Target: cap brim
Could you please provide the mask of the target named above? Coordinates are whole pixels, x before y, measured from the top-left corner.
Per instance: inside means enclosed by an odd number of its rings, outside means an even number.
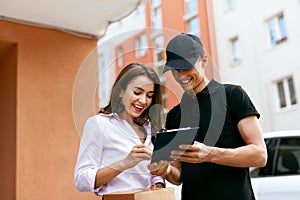
[[[164,67],[163,72],[164,73],[169,70],[186,70],[191,69],[194,65],[196,63],[197,59],[189,59],[189,61],[188,61],[184,59],[179,59],[177,60],[173,60],[167,61],[167,62]]]
[[[174,70],[175,69],[167,65],[167,62],[165,66],[164,65],[163,73],[165,73],[165,72],[170,70]]]

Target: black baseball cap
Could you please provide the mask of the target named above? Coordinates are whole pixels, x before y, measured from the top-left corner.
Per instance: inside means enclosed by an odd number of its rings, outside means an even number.
[[[198,59],[199,57],[204,55],[204,51],[203,46],[201,40],[197,36],[190,34],[181,33],[170,40],[167,46],[166,51],[167,61],[164,67],[163,72],[165,72],[169,70],[187,70],[193,67]]]

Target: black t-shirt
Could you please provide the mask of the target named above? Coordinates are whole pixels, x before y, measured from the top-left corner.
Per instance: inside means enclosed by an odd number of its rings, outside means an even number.
[[[224,148],[235,148],[245,145],[237,127],[238,122],[243,118],[250,115],[260,116],[247,94],[240,86],[228,84],[221,84],[212,80],[205,89],[198,93],[194,99],[185,92],[180,103],[171,109],[167,116],[166,125],[166,129],[170,129],[184,127],[200,127],[195,140],[210,146],[214,146]],[[214,200],[218,199],[223,200],[246,200],[255,199],[250,181],[249,168],[242,168],[225,166],[212,163],[191,164],[187,163],[182,163],[182,172],[181,176],[182,186],[182,200],[189,200],[191,199],[196,200],[200,199],[207,200]]]

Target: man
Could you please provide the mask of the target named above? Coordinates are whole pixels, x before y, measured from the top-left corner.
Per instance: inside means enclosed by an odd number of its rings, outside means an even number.
[[[249,167],[261,167],[265,165],[267,160],[267,154],[266,149],[258,119],[260,115],[255,108],[249,97],[246,93],[240,86],[228,84],[221,84],[214,80],[209,80],[205,75],[205,66],[208,61],[202,43],[199,38],[193,35],[183,33],[176,36],[168,43],[166,51],[167,61],[163,71],[171,71],[174,78],[185,91],[182,97],[181,102],[168,112],[166,122],[166,129],[170,129],[184,127],[193,127],[198,126],[199,130],[192,145],[190,144],[183,144],[179,147],[182,151],[176,150],[172,151],[170,156],[174,161],[170,163],[162,160],[157,163],[152,163],[149,167],[152,174],[163,176],[170,182],[177,185],[182,184],[182,199],[187,200],[194,199],[213,200],[217,199],[228,200],[246,200],[255,199],[250,180]]]

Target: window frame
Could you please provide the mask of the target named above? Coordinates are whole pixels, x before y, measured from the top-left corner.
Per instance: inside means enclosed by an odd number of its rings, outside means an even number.
[[[226,0],[227,6],[227,10],[234,10],[236,6],[236,1],[234,0]]]
[[[140,35],[136,38],[135,44],[136,48],[135,47],[135,52],[136,58],[140,58],[145,56],[147,52],[148,44],[148,38],[146,34],[145,33]]]
[[[193,13],[198,12],[198,4],[197,0],[185,0],[185,11],[186,15],[188,15]],[[191,5],[195,6],[195,8],[191,7]],[[193,9],[190,9],[191,8]]]
[[[283,158],[281,157],[281,153],[286,152],[292,153],[293,155],[296,156],[293,152],[297,151],[298,150],[294,147],[298,147],[298,145],[293,145],[291,144],[294,140],[294,144],[295,142],[298,144],[300,141],[300,137],[294,136],[290,137],[283,137],[279,138],[279,144],[277,150],[276,162],[274,164],[274,172],[273,176],[293,175],[300,175],[298,171],[298,173],[287,173],[283,171],[277,170],[280,168],[282,169],[283,166],[279,166],[279,164],[282,165],[282,164],[279,158]],[[283,141],[288,141],[289,139],[289,143],[284,145]],[[296,157],[298,163],[298,167],[300,163],[299,162],[300,158]],[[299,154],[300,152],[300,146],[299,149],[297,153]],[[298,170],[299,172],[299,169]]]
[[[266,138],[265,141],[267,148],[268,154],[268,158],[266,166],[262,167],[258,167],[253,169],[250,174],[251,178],[273,177],[284,176],[286,176],[286,174],[278,174],[276,170],[277,170],[278,161],[279,157],[279,152],[281,149],[281,142],[282,140],[291,139],[299,140],[300,138],[300,136],[283,136],[285,137]],[[300,174],[292,174],[295,175],[300,175]],[[300,164],[299,161],[298,164]]]
[[[196,0],[185,0],[184,6],[185,8],[185,14],[183,18],[185,22],[186,29],[188,33],[193,34],[199,37],[201,36],[200,33],[200,24],[201,22],[198,13],[199,12],[198,7],[198,1]],[[195,5],[195,9],[191,10],[188,9],[189,5],[188,7],[189,2],[191,2],[193,1]],[[196,19],[196,28],[192,28],[191,30],[191,22],[195,21]]]
[[[124,57],[123,53],[124,55],[123,48],[121,47],[119,47],[117,51],[117,55],[118,55],[117,59],[118,63],[118,67],[121,67],[119,68],[123,67],[124,63]]]
[[[242,58],[241,53],[240,40],[238,36],[235,36],[230,39],[231,46],[232,58],[233,63],[237,63],[241,62]]]
[[[268,39],[268,43],[269,47],[274,47],[282,43],[288,39],[288,36],[286,23],[285,16],[283,12],[279,12],[279,13],[269,18],[265,21]]]
[[[161,28],[163,27],[162,16],[162,10],[160,6],[158,7],[156,7],[152,9],[152,26],[155,28]]]
[[[286,76],[273,82],[273,88],[275,95],[276,112],[277,111],[283,111],[288,110],[294,107],[298,104],[298,100],[295,86],[296,87],[293,76],[291,74],[290,76]],[[290,85],[290,81],[292,81],[292,85]],[[282,94],[284,99],[281,98]],[[281,89],[280,86],[280,85],[282,85]],[[282,93],[280,92],[281,90],[282,92]]]
[[[200,37],[200,23],[199,23],[200,21],[198,16],[195,16],[187,20],[186,21],[188,33],[196,35],[199,37]],[[193,21],[196,25],[196,27],[190,28],[192,27],[192,23]]]

